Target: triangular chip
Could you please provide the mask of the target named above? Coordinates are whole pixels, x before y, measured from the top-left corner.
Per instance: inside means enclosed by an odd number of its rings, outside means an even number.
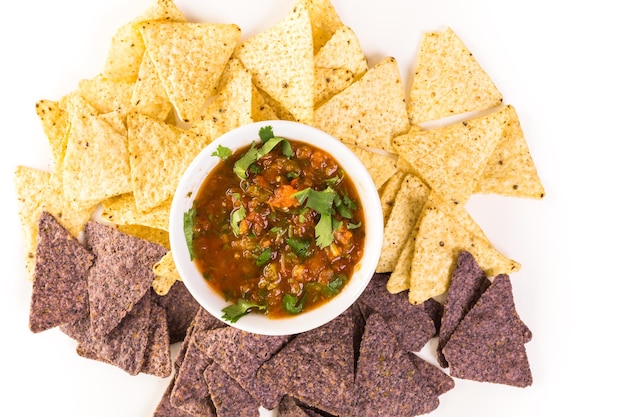
[[[332,3],[330,0],[301,0],[297,3],[306,7],[311,21],[314,51],[318,51],[322,46],[326,44],[333,35],[343,24]]]
[[[210,141],[203,136],[153,118],[141,114],[133,113],[128,116],[128,148],[132,179],[132,188],[138,211],[143,212],[152,210],[172,197],[180,179],[187,167],[195,157]]]
[[[353,74],[349,70],[341,68],[321,68],[315,67],[315,92],[314,105],[317,106],[343,90],[353,82]]]
[[[52,214],[44,211],[40,216],[38,224],[38,239],[36,253],[36,261],[30,307],[29,324],[30,330],[36,333],[82,318],[89,312],[87,285],[87,273],[94,260],[94,256],[73,236],[62,226]]]
[[[347,26],[340,26],[324,46],[317,51],[314,58],[315,68],[329,68],[336,69],[340,68],[348,70],[352,73],[355,80],[364,75],[368,68],[367,60],[361,47],[360,42],[353,30]]]
[[[396,171],[383,185],[382,187],[378,189],[379,192],[384,222],[386,224],[393,208],[396,198],[398,192],[403,183],[403,180],[406,175],[403,171]]]
[[[215,362],[211,362],[203,371],[203,379],[207,385],[210,396],[218,416],[235,415],[244,417],[247,416],[259,416],[259,403],[234,379],[228,374]]]
[[[462,41],[449,27],[442,31],[425,33],[421,41],[417,58],[417,63],[410,91],[408,106],[409,117],[412,124],[419,124],[428,121],[466,112],[482,110],[494,107],[502,103],[502,95],[493,82]]]
[[[123,115],[127,114],[131,108],[131,99],[134,86],[134,83],[109,80],[100,75],[90,79],[84,79],[79,82],[77,91],[98,113],[102,114],[117,111]]]
[[[296,4],[288,16],[277,24],[262,32],[250,38],[238,46],[234,55],[239,58],[245,67],[251,71],[255,85],[283,106],[293,117],[297,121],[310,124],[313,120],[314,83],[313,44],[311,22],[307,9],[300,4]]]
[[[384,227],[383,240],[383,246],[376,270],[378,272],[390,272],[394,270],[399,257],[406,242],[410,237],[412,231],[430,192],[429,188],[416,176],[409,174],[405,176],[400,188],[397,193],[394,204],[388,219]]]
[[[406,132],[409,127],[406,109],[405,92],[397,62],[393,57],[387,57],[368,71],[360,79],[316,109],[315,114],[315,126],[348,144],[355,145],[388,151],[392,151],[391,141],[393,137]]]
[[[140,32],[138,26],[141,22],[151,20],[179,21],[182,22],[187,21],[185,17],[172,0],[155,0],[152,5],[143,12],[140,16],[118,28],[111,41],[108,53],[106,59],[103,74],[106,78],[117,81],[134,82],[137,78],[145,50],[145,46]]]
[[[445,199],[431,192],[416,226],[418,229],[415,242],[414,255],[411,264],[411,274],[409,286],[409,300],[416,305],[428,299],[445,293],[448,289],[458,254],[462,250],[471,251],[479,264],[488,276],[494,276],[501,273],[510,273],[520,269],[520,264],[506,257],[494,248],[492,244],[464,208]]]
[[[380,189],[397,171],[396,161],[393,155],[368,150],[360,147],[348,145],[348,146],[355,154],[364,165],[371,177],[377,189]]]
[[[96,260],[88,275],[90,315],[94,336],[98,339],[102,339],[117,326],[133,307],[146,293],[150,289],[154,275],[151,267],[166,254],[166,249],[159,245],[123,233],[111,226],[102,224],[91,220],[85,227],[85,237],[88,247],[96,255]]]
[[[426,130],[416,126],[412,126],[407,134],[394,138],[393,143],[396,152],[401,155],[412,165],[416,172],[426,183],[430,188],[453,201],[463,205],[473,193],[487,161],[502,138],[504,123],[498,112],[441,127]]]
[[[126,225],[116,225],[117,229],[126,234],[142,239],[152,242],[164,247],[169,250],[170,246],[169,238],[169,234],[167,231],[137,224],[128,224]]]
[[[103,208],[101,213],[101,217],[106,220],[117,225],[141,225],[152,228],[168,231],[169,219],[169,214],[171,203],[171,198],[148,211],[143,212],[139,211],[133,193],[126,193],[121,195],[113,197],[102,202]]]
[[[203,111],[197,121],[192,125],[191,130],[213,140],[227,132],[245,124],[252,123],[252,78],[250,72],[246,70],[238,59],[233,58],[229,62],[224,72],[217,95],[213,99]]]
[[[366,321],[365,330],[361,343],[355,381],[355,401],[352,415],[367,416],[382,416],[411,417],[427,413],[437,408],[439,404],[438,395],[419,370],[415,368],[410,356],[412,353],[406,351],[399,345],[393,332],[380,314],[375,313],[370,315]]]
[[[241,29],[235,24],[201,23],[152,21],[142,23],[140,30],[148,52],[156,68],[168,96],[181,120],[186,123],[193,122],[199,115],[209,97],[215,93],[222,73],[241,35]]]
[[[262,365],[257,374],[260,384],[265,384],[280,394],[290,395],[313,407],[335,415],[348,415],[354,393],[354,363],[355,355],[353,343],[354,321],[350,316],[344,314],[322,326],[307,332],[299,334],[269,360]],[[332,395],[329,395],[329,381],[333,381]],[[295,374],[304,376],[298,379],[291,376]],[[286,369],[292,371],[287,374]]]
[[[275,120],[279,118],[275,111],[265,99],[261,92],[259,91],[257,87],[253,85],[252,88],[252,111],[251,115],[254,122],[270,120]]]
[[[462,251],[458,254],[454,271],[450,283],[444,306],[437,349],[437,358],[439,363],[443,368],[448,367],[448,363],[441,351],[458,325],[488,287],[491,283],[470,252]]]
[[[544,197],[545,191],[537,172],[537,170],[531,155],[516,111],[513,106],[507,105],[499,114],[506,120],[502,139],[488,160],[475,189],[475,193],[489,193],[517,197],[525,197],[539,199]]]
[[[171,250],[166,255],[153,265],[153,270],[155,277],[152,283],[152,287],[157,294],[162,296],[167,294],[172,286],[178,281],[183,281],[176,268]]]
[[[532,385],[532,375],[524,344],[524,335],[515,306],[511,283],[508,275],[504,274],[496,277],[491,285],[483,294],[457,327],[442,352],[450,364],[450,375],[459,378],[509,385],[519,387],[526,387]]]
[[[63,163],[63,191],[66,199],[74,199],[87,202],[99,202],[110,197],[131,191],[130,172],[126,136],[119,133],[111,124],[99,117],[94,109],[84,99],[77,95],[73,95],[69,102],[71,128],[69,134],[66,153]]]
[[[162,83],[155,66],[149,54],[145,52],[132,93],[131,102],[137,112],[147,115],[160,120],[166,120],[173,107]]]
[[[185,337],[188,329],[199,310],[200,306],[182,281],[176,281],[166,295],[155,297],[156,303],[161,306],[166,310],[167,318],[167,327],[171,344],[181,342]]]
[[[36,102],[36,112],[41,120],[43,129],[49,141],[54,162],[55,169],[60,167],[64,158],[70,126],[67,112],[61,109],[57,101],[43,99]]]
[[[168,330],[167,313],[165,309],[153,302],[150,311],[150,325],[148,342],[144,356],[144,362],[140,372],[147,374],[163,378],[168,377],[172,371],[172,365],[169,334]]]

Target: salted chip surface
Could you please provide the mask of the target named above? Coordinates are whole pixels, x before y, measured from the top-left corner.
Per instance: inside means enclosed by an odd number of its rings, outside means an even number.
[[[323,68],[315,67],[314,88],[314,106],[316,107],[338,93],[342,91],[352,83],[354,78],[352,72],[346,69],[340,68]]]
[[[203,332],[195,339],[195,343],[229,375],[251,395],[260,404],[266,408],[274,408],[278,399],[267,385],[259,383],[256,377],[257,370],[288,342],[289,336],[270,336],[250,333],[231,327],[222,328]]]
[[[408,132],[409,126],[405,98],[405,92],[397,62],[394,57],[387,57],[366,72],[363,76],[340,93],[335,95],[315,110],[315,116],[314,125],[350,145],[355,145],[388,151],[393,151],[391,141],[393,137]]]
[[[484,70],[460,38],[450,27],[442,31],[428,32],[423,35],[419,48],[415,70],[409,96],[408,107],[409,117],[412,124],[417,124],[461,113],[489,109],[502,103],[502,95],[492,80]]]
[[[377,189],[381,189],[384,184],[397,172],[396,162],[392,155],[381,153],[355,146],[349,145],[348,146],[355,154],[364,165],[371,177]]]
[[[376,272],[390,272],[394,270],[401,254],[403,248],[409,238],[421,213],[421,211],[428,197],[430,190],[419,177],[409,174],[404,177],[404,179],[396,195],[394,204],[384,227],[383,240],[383,247],[376,270]]]
[[[137,208],[141,212],[147,212],[162,204],[172,197],[176,189],[179,180],[187,167],[195,157],[210,141],[204,136],[138,113],[131,113],[128,118],[128,151],[130,158],[130,166],[132,181],[132,190]]]
[[[254,417],[259,416],[259,403],[234,379],[227,373],[215,362],[211,362],[205,369],[203,373],[203,378],[207,385],[210,396],[218,416],[247,417]]]
[[[96,255],[96,260],[89,272],[88,279],[90,314],[94,335],[97,339],[101,339],[114,329],[133,307],[146,293],[150,289],[154,275],[151,266],[165,255],[166,249],[160,245],[122,233],[112,226],[90,221],[85,228],[85,236],[87,247]]]
[[[153,266],[153,271],[155,275],[152,285],[153,289],[157,294],[162,296],[167,295],[169,291],[176,282],[182,282],[182,279],[176,268],[171,251],[167,251],[169,252]]]
[[[83,79],[78,84],[77,92],[100,114],[109,113],[114,111],[118,111],[122,114],[126,114],[131,109],[132,103],[132,94],[135,83],[110,80],[101,75],[95,77],[90,79]]]
[[[173,106],[162,83],[156,68],[149,54],[145,51],[139,70],[137,78],[132,90],[131,101],[134,110],[138,112],[152,117],[156,119],[166,120],[173,108]]]
[[[438,395],[429,384],[422,379],[422,373],[417,370],[410,358],[411,353],[403,350],[399,345],[392,330],[388,327],[387,323],[380,314],[372,314],[366,319],[365,330],[361,343],[355,379],[355,399],[353,415],[368,417],[391,415],[399,417],[411,417],[427,413],[438,407],[439,403]]]
[[[305,7],[310,17],[312,35],[313,39],[314,51],[317,51],[331,39],[334,34],[343,24],[332,3],[330,0],[299,0],[298,4]]]
[[[496,112],[486,115],[436,128],[423,129],[418,126],[412,126],[408,133],[394,138],[393,145],[396,152],[405,158],[430,188],[458,203],[464,204],[472,194],[489,158],[502,138],[504,126],[502,119]]]
[[[380,198],[384,222],[386,224],[390,215],[396,200],[397,194],[407,173],[398,170],[378,189]]]
[[[299,2],[283,20],[266,30],[246,40],[237,47],[234,54],[252,74],[255,85],[284,107],[292,116],[295,121],[311,124],[313,120],[314,92],[314,54],[311,22],[307,9]]]
[[[507,105],[497,114],[504,119],[503,137],[488,160],[475,188],[476,193],[496,194],[508,196],[540,199],[545,196],[545,191],[533,160],[518,116],[514,106]]]
[[[449,366],[442,352],[442,350],[458,325],[491,283],[470,252],[466,251],[461,251],[458,255],[454,271],[450,283],[449,289],[445,300],[437,349],[437,358],[440,365],[445,368]]]
[[[366,289],[357,301],[358,305],[366,318],[373,314],[380,314],[387,324],[390,330],[394,333],[399,344],[408,352],[420,351],[436,333],[436,329],[433,320],[427,313],[423,305],[414,305],[410,303],[406,294],[391,294],[386,288],[388,274],[380,274],[376,273],[372,278]]]
[[[208,98],[215,93],[222,73],[241,35],[241,29],[235,24],[201,23],[151,21],[142,23],[140,29],[147,51],[152,59],[167,94],[181,120],[186,123],[192,122],[198,117]]]
[[[442,352],[450,364],[450,375],[459,378],[509,385],[519,387],[526,387],[532,385],[532,375],[524,343],[525,338],[515,306],[511,283],[507,274],[498,275],[457,327]]]
[[[61,166],[67,144],[67,138],[70,126],[69,121],[69,116],[67,112],[61,108],[58,101],[43,99],[36,102],[36,112],[41,121],[44,132],[48,140],[51,150],[54,162],[55,169]]]
[[[182,281],[176,281],[165,295],[155,297],[155,303],[164,308],[166,313],[167,325],[170,343],[175,343],[180,342],[185,338],[187,330],[201,307],[191,294]]]
[[[336,415],[345,415],[350,409],[354,393],[354,361],[355,355],[353,343],[354,321],[348,315],[342,315],[327,324],[307,332],[299,334],[260,367],[257,376],[260,384],[266,384],[276,390],[279,400],[282,395],[290,395],[312,407]],[[306,377],[294,378],[293,375],[302,375]],[[278,401],[272,408],[278,406]]]
[[[36,262],[31,297],[29,320],[29,329],[36,333],[79,319],[89,313],[89,298],[87,290],[87,273],[94,261],[94,256],[49,213],[45,211],[40,214],[38,225],[38,240],[36,250]]]
[[[355,80],[360,78],[368,69],[367,59],[363,51],[359,40],[354,32],[350,27],[343,25],[336,30],[331,37],[316,53],[314,58],[315,68],[340,68],[348,70],[352,73]]]

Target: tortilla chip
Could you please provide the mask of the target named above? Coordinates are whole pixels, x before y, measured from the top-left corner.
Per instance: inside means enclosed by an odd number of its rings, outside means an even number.
[[[314,58],[315,68],[322,68],[337,69],[339,68],[349,70],[355,80],[363,76],[368,69],[367,59],[361,47],[360,42],[353,30],[347,26],[340,26],[325,45],[317,51]]]
[[[127,148],[127,138],[118,132],[108,123],[96,115],[96,111],[81,97],[74,95],[69,102],[71,110],[70,114],[71,128],[69,133],[66,153],[63,163],[63,189],[65,198],[96,203],[111,197],[131,191],[130,170]]]
[[[185,285],[182,281],[176,281],[166,294],[161,296],[155,297],[156,303],[165,309],[167,321],[167,327],[171,344],[181,342],[185,337],[188,329],[197,313],[200,308],[199,304],[191,294]]]
[[[87,273],[94,260],[94,256],[80,244],[80,242],[63,227],[52,214],[44,211],[39,217],[38,228],[38,240],[36,250],[36,261],[31,298],[29,320],[29,327],[32,332],[37,333],[79,319],[89,313],[87,285]]]
[[[209,139],[195,133],[137,113],[133,113],[128,116],[128,148],[132,181],[132,189],[137,207],[140,212],[147,212],[161,205],[173,196],[180,178],[188,166],[199,152],[209,143]]]
[[[225,69],[218,93],[203,111],[198,120],[192,125],[191,130],[202,135],[208,139],[213,140],[229,131],[242,125],[252,123],[252,78],[250,72],[246,70],[238,59],[231,59]]]
[[[155,277],[152,283],[152,286],[155,292],[160,295],[166,295],[174,284],[178,281],[183,281],[176,268],[171,251],[170,251],[153,266],[153,270]]]
[[[196,120],[209,97],[216,92],[221,75],[241,35],[241,30],[236,24],[196,23],[153,21],[142,23],[140,30],[148,52],[156,68],[162,83],[180,119],[187,124]]]
[[[257,87],[253,85],[252,88],[252,108],[251,112],[252,118],[254,122],[280,119],[276,113],[269,103],[265,99],[262,93],[259,91]]]
[[[155,243],[169,250],[170,245],[169,242],[169,234],[167,231],[136,224],[129,224],[127,225],[116,225],[117,229],[126,234]]]
[[[293,117],[297,121],[310,124],[313,120],[314,90],[314,68],[313,59],[314,55],[311,22],[307,9],[299,2],[294,7],[287,17],[277,24],[245,41],[236,48],[235,55],[252,74],[253,80],[256,86],[282,105]]]
[[[412,231],[419,217],[430,192],[429,188],[416,176],[409,174],[405,176],[400,188],[397,193],[394,204],[388,219],[384,227],[383,242],[383,247],[376,270],[376,272],[390,272],[394,270],[399,257],[406,242],[410,237]]]
[[[148,342],[144,356],[144,361],[140,372],[163,378],[168,377],[172,372],[172,365],[169,334],[168,330],[167,313],[165,309],[153,302],[151,306],[150,315],[150,327],[148,331]]]
[[[409,127],[406,109],[405,92],[397,62],[394,58],[388,57],[365,73],[363,77],[316,109],[315,114],[315,126],[350,145],[355,145],[388,151],[393,151],[391,144],[392,138],[407,131]]]
[[[254,417],[259,415],[259,403],[229,375],[216,363],[212,361],[205,369],[203,373],[203,378],[206,384],[217,415],[224,416],[228,415],[245,417],[246,416]]]
[[[509,385],[519,387],[526,387],[532,385],[532,376],[524,344],[524,336],[515,306],[511,283],[508,275],[504,274],[496,277],[491,285],[483,294],[457,327],[442,351],[450,365],[450,375],[459,378]]]
[[[142,61],[132,93],[131,101],[136,111],[154,118],[165,121],[173,108],[161,81],[155,66],[149,54],[145,52]]]
[[[474,192],[485,194],[489,193],[517,197],[540,199],[545,196],[545,191],[530,152],[516,111],[513,106],[508,105],[497,114],[504,119],[505,125],[502,139],[488,160],[476,187]]]
[[[408,105],[408,111],[411,124],[418,124],[428,121],[466,112],[483,110],[497,106],[502,103],[502,95],[495,85],[459,37],[449,27],[442,31],[425,33],[422,38],[417,58],[417,63],[410,91]]]
[[[98,113],[102,114],[117,111],[124,115],[130,111],[132,104],[131,98],[133,93],[134,83],[115,81],[104,78],[101,74],[91,79],[84,79],[79,82],[77,91]]]
[[[118,28],[111,41],[104,68],[102,73],[107,78],[115,81],[132,82],[136,81],[145,51],[145,46],[140,32],[138,28],[139,23],[147,20],[186,21],[185,17],[172,0],[156,0],[153,4],[140,15],[132,21]]]
[[[396,197],[399,190],[403,183],[404,177],[406,176],[405,172],[397,171],[384,183],[384,186],[378,189],[380,197],[381,205],[383,213],[384,225],[387,221],[395,203]]]
[[[142,212],[138,210],[136,201],[133,193],[126,193],[103,201],[103,209],[101,213],[101,218],[118,225],[140,225],[164,231],[168,231],[169,221],[169,214],[171,203],[171,199],[166,200],[162,203],[148,211]]]
[[[47,137],[49,142],[53,158],[55,169],[61,166],[65,153],[70,126],[67,112],[61,109],[57,101],[43,99],[36,102],[36,111],[42,123],[43,130]]]
[[[331,39],[333,35],[343,24],[332,3],[330,0],[299,0],[298,5],[305,7],[310,17],[314,51],[316,52]]]
[[[454,202],[464,204],[473,193],[487,161],[502,138],[504,124],[501,117],[497,112],[487,115],[437,128],[425,130],[417,126],[412,126],[407,134],[399,136],[393,139],[393,145],[397,153],[402,155],[412,165],[416,172],[426,183],[429,187]]]
[[[378,190],[397,172],[397,169],[394,156],[373,151],[354,146],[348,145],[348,146],[356,155],[366,168]]]
[[[409,299],[413,304],[418,304],[428,299],[445,293],[448,289],[458,254],[462,250],[472,251],[478,263],[488,276],[494,276],[500,273],[510,273],[520,269],[520,264],[506,257],[496,250],[486,237],[480,228],[462,206],[453,203],[431,192],[416,226],[418,230],[416,236],[414,254],[411,264],[411,275],[409,285]]]
[[[118,325],[133,307],[149,290],[154,276],[151,266],[165,255],[166,249],[154,243],[125,234],[110,226],[91,221],[85,226],[85,238],[88,246],[97,258],[88,274],[90,315],[94,338],[101,340]]]
[[[321,68],[315,67],[315,91],[314,104],[316,107],[338,93],[342,91],[353,82],[353,74],[349,70],[341,68],[334,68],[330,69],[326,68]]]
[[[412,229],[408,239],[406,241],[403,246],[394,268],[389,277],[387,284],[387,290],[391,293],[395,294],[407,290],[410,282],[412,261],[414,256],[415,248],[415,241],[417,236],[418,228],[416,223]]]

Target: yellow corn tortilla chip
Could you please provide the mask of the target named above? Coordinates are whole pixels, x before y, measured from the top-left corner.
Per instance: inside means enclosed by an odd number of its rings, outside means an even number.
[[[158,230],[167,231],[169,224],[169,214],[171,203],[171,198],[157,206],[146,212],[142,212],[137,209],[137,205],[133,193],[127,193],[122,195],[110,198],[102,202],[103,208],[100,216],[107,221],[119,226],[128,225],[134,225],[143,226]]]
[[[463,206],[454,203],[431,191],[416,225],[417,229],[410,269],[410,281],[406,283],[392,281],[391,276],[387,286],[389,291],[397,291],[402,288],[409,289],[409,301],[417,305],[430,298],[443,294],[447,291],[457,255],[462,250],[466,250],[472,253],[487,276],[494,276],[501,273],[508,274],[519,270],[521,265],[515,261],[508,258],[496,250]]]
[[[348,144],[388,151],[392,151],[391,141],[393,137],[407,132],[409,127],[405,99],[405,92],[397,62],[393,57],[387,57],[368,71],[356,82],[318,107],[315,112],[315,126]]]
[[[265,100],[264,96],[258,89],[255,85],[252,85],[252,108],[251,112],[252,118],[254,122],[279,119],[279,117],[274,110],[270,104]]]
[[[399,190],[402,185],[404,177],[406,176],[406,173],[399,171],[395,172],[379,190],[379,194],[380,198],[383,215],[384,223],[386,223],[395,203],[396,197]]]
[[[303,5],[309,13],[311,23],[314,51],[318,51],[322,46],[326,44],[333,35],[343,24],[340,18],[330,0],[300,0],[298,4]]]
[[[341,68],[349,70],[353,75],[354,79],[357,79],[364,75],[368,68],[367,60],[363,51],[359,40],[353,30],[347,26],[340,26],[324,46],[322,46],[316,53],[314,57],[314,63],[316,68]]]
[[[383,241],[382,249],[376,271],[381,273],[390,272],[394,270],[402,249],[409,238],[416,223],[430,191],[428,187],[417,177],[409,174],[404,177],[400,188],[397,193],[394,204],[384,228]]]
[[[143,57],[141,65],[139,69],[137,80],[134,85],[131,99],[134,110],[138,112],[160,120],[166,120],[173,107],[162,84],[150,55],[146,52]]]
[[[176,268],[171,251],[170,251],[160,260],[153,266],[153,271],[156,276],[153,280],[152,285],[155,292],[160,295],[165,295],[177,280],[182,280]]]
[[[347,88],[353,81],[353,75],[349,70],[340,68],[315,68],[315,93],[314,104],[316,107],[333,96]]]
[[[166,230],[157,229],[142,225],[130,224],[126,224],[124,225],[115,225],[116,228],[122,232],[151,242],[156,243],[164,247],[169,250],[170,249],[169,238],[169,234]]]
[[[299,3],[292,10],[282,21],[266,30],[248,39],[238,46],[234,54],[251,73],[256,86],[285,108],[292,116],[294,120],[310,124],[313,119],[314,93],[314,83],[313,44],[311,22],[306,8]],[[271,105],[275,111],[279,112],[275,105]]]
[[[415,242],[417,235],[418,229],[417,222],[411,230],[409,237],[404,244],[397,260],[396,264],[387,281],[386,287],[389,292],[395,294],[405,291],[409,288],[411,273],[411,266],[415,250]]]
[[[132,191],[136,202],[137,208],[140,212],[147,212],[160,205],[173,196],[180,178],[193,159],[210,141],[202,135],[175,126],[139,113],[131,113],[128,117],[128,149],[130,161]]]
[[[221,75],[241,35],[241,29],[235,24],[169,22],[161,21],[150,21],[141,23],[140,30],[147,50],[156,68],[164,88],[180,119],[186,123],[191,123],[198,117],[207,100],[216,92]]]
[[[394,138],[393,143],[396,152],[401,155],[412,165],[416,172],[427,184],[433,190],[460,204],[464,204],[472,194],[488,160],[497,145],[502,139],[504,124],[501,117],[496,113],[486,115],[440,127],[426,130],[414,125],[410,129],[408,133]]]
[[[109,113],[114,111],[118,111],[122,114],[126,114],[131,108],[131,99],[134,86],[134,83],[115,81],[104,78],[101,74],[91,79],[84,79],[79,82],[78,87],[78,92],[99,114]]]
[[[130,174],[126,136],[120,133],[107,121],[96,115],[96,111],[81,97],[75,94],[69,99],[70,119],[71,127],[69,133],[66,152],[63,164],[63,193],[66,199],[97,203],[110,197],[131,191]]]
[[[346,145],[352,150],[362,163],[369,173],[377,189],[381,188],[397,170],[397,168],[394,155],[386,154],[379,152],[372,151],[354,146]]]
[[[233,58],[226,67],[219,90],[216,96],[203,111],[199,118],[192,126],[191,130],[213,140],[227,132],[242,125],[252,123],[252,78],[250,72],[244,68],[239,59]]]
[[[409,117],[412,124],[417,124],[461,113],[488,109],[500,105],[502,101],[502,95],[493,82],[463,42],[450,27],[442,31],[425,33],[420,43],[416,66],[409,95],[408,108]]]
[[[61,166],[65,153],[70,126],[67,112],[61,109],[57,101],[43,99],[36,102],[36,112],[42,123],[43,130],[47,137],[52,153],[55,169]]]
[[[182,12],[177,8],[172,0],[157,0],[139,16],[133,20],[118,28],[111,41],[104,68],[102,73],[107,78],[114,81],[133,82],[137,79],[145,50],[145,46],[140,32],[137,25],[143,21],[154,20],[179,21],[183,23],[186,19]]]
[[[502,139],[489,159],[476,186],[475,193],[496,194],[517,197],[540,199],[545,196],[545,191],[530,152],[516,111],[513,106],[508,105],[498,114],[506,120]]]

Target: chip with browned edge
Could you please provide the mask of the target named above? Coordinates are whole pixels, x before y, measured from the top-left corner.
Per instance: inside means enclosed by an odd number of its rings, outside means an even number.
[[[450,367],[450,375],[458,378],[523,387],[532,385],[532,376],[524,343],[526,330],[522,324],[515,307],[511,283],[508,275],[497,275],[490,287],[486,290],[455,330],[442,351]]]

